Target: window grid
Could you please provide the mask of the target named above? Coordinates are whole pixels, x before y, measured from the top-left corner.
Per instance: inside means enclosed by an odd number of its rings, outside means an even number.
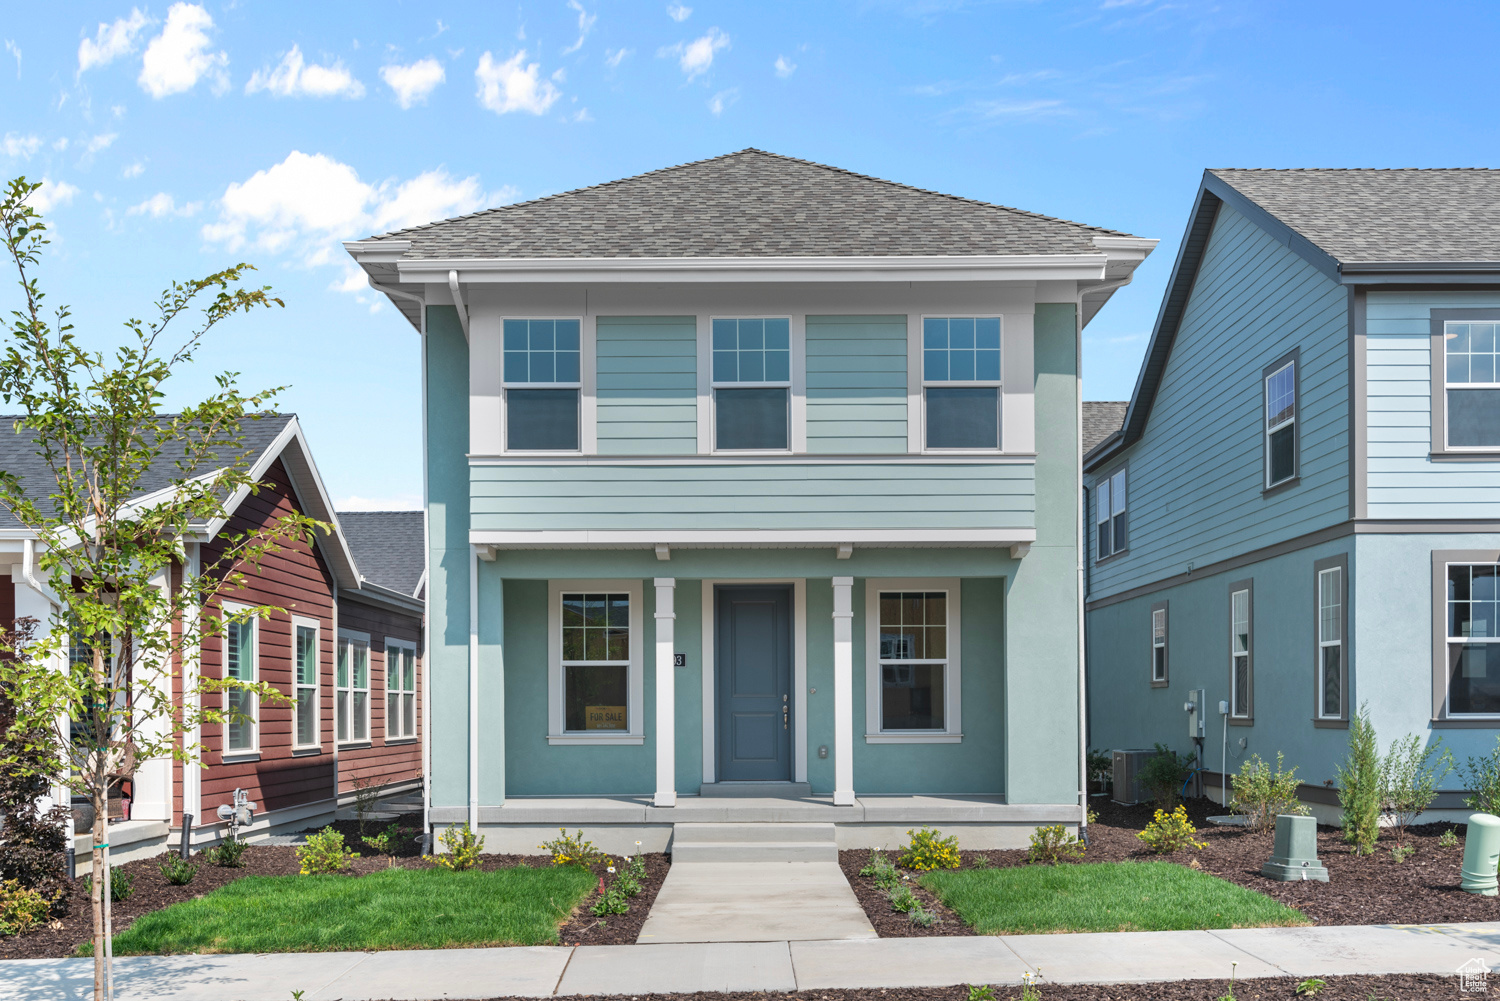
[[[257,666],[255,662],[255,620],[251,618],[244,621],[229,621],[223,631],[224,677],[253,684],[257,679]],[[226,723],[225,748],[228,753],[256,751],[258,733],[256,700],[254,694],[240,688],[230,688],[225,690],[225,709],[240,716],[239,720],[231,719]]]
[[[295,624],[294,629],[294,742],[297,747],[316,746],[319,741],[318,671],[318,626]]]
[[[336,713],[337,739],[341,742],[361,742],[369,740],[370,698],[369,646],[368,638],[340,637],[338,643],[338,658],[336,674]]]
[[[630,594],[618,592],[565,592],[561,595],[562,611],[561,623],[564,717],[564,732],[628,731],[631,708],[628,693],[631,645],[630,626]]]
[[[1098,558],[1102,559],[1123,551],[1128,547],[1127,530],[1127,473],[1125,469],[1121,469],[1098,483],[1096,501],[1096,519]]]
[[[947,591],[880,591],[879,596],[879,664],[881,676],[880,732],[913,732],[944,731],[946,718],[947,668],[949,663]]]
[[[576,319],[504,319],[503,324],[504,384],[524,385],[579,386],[581,368],[580,321]]]
[[[1297,406],[1296,391],[1296,360],[1288,362],[1266,376],[1264,382],[1266,425],[1265,430],[1266,489],[1288,481],[1296,477],[1295,426]]]
[[[973,317],[922,317],[922,383],[924,448],[930,450],[1000,450],[1002,442],[1001,389],[1002,381],[1001,320],[999,316]]]
[[[1500,564],[1451,564],[1447,565],[1448,716],[1500,716]]]
[[[1444,326],[1446,418],[1447,426],[1444,430],[1448,446],[1456,448],[1494,448],[1500,445],[1500,321],[1445,321]]]
[[[1167,609],[1153,609],[1152,614],[1152,680],[1156,682],[1165,682],[1167,677]]]
[[[1341,719],[1344,703],[1342,687],[1343,622],[1342,568],[1334,567],[1318,571],[1318,667],[1319,717]]]
[[[711,323],[712,337],[712,385],[741,386],[790,387],[791,381],[790,320],[786,317],[763,318],[714,318]]]
[[[1250,624],[1250,590],[1235,590],[1231,597],[1231,715],[1236,718],[1248,718],[1250,714],[1250,691],[1251,647]]]
[[[415,650],[413,646],[388,641],[386,648],[386,738],[391,739],[402,739],[415,737],[415,697],[416,689],[415,666]]]

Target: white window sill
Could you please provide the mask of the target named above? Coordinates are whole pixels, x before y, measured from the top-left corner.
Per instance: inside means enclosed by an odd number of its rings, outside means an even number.
[[[384,741],[385,746],[394,746],[414,744],[418,741],[416,736],[406,736],[402,737],[387,737]]]
[[[619,734],[596,735],[584,734],[549,734],[547,738],[549,745],[559,746],[576,745],[641,745],[645,742],[643,734]]]
[[[366,749],[372,747],[372,741],[368,739],[361,739],[359,740],[340,741],[336,744],[339,750],[353,750]]]
[[[956,744],[962,742],[963,734],[932,732],[934,733],[867,733],[865,739],[867,744]]]

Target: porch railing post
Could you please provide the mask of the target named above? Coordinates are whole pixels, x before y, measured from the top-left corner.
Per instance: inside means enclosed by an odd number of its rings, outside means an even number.
[[[834,677],[834,711],[835,719],[834,742],[834,805],[853,806],[855,799],[853,778],[852,623],[852,577],[833,577]]]
[[[656,599],[655,605],[656,747],[656,773],[654,805],[660,807],[675,807],[675,678],[674,669],[675,637],[675,578],[655,578]]]

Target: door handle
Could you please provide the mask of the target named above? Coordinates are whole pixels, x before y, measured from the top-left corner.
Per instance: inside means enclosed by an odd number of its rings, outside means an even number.
[[[789,713],[788,697],[785,693],[783,696],[783,726],[784,730],[789,729],[788,717]]]

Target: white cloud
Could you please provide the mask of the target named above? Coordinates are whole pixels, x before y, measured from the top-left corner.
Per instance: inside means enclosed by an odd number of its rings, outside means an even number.
[[[343,274],[328,286],[328,290],[346,294],[357,294],[369,291],[370,287],[366,273],[361,267],[348,260],[344,265]]]
[[[738,100],[739,94],[739,88],[730,88],[730,89],[718,92],[708,102],[709,111],[716,116],[721,115],[724,110]]]
[[[778,56],[774,64],[774,69],[777,77],[784,79],[789,78],[797,70],[797,65],[788,60],[785,56]]]
[[[246,95],[266,91],[277,97],[293,97],[297,96],[328,97],[341,96],[352,99],[362,98],[366,89],[339,60],[327,66],[307,65],[298,45],[294,45],[275,68],[263,68],[253,73],[245,88]]]
[[[353,167],[325,155],[293,151],[281,162],[242,181],[229,184],[218,203],[219,217],[201,228],[203,239],[237,250],[247,244],[274,254],[300,245],[302,264],[315,265],[335,260],[333,241],[415,225],[480,209],[512,195],[509,189],[486,195],[477,176],[455,179],[439,168],[403,182],[368,183],[360,179]]]
[[[659,57],[674,56],[678,58],[680,67],[690,80],[706,72],[711,68],[716,51],[730,47],[730,38],[714,26],[699,38],[689,42],[680,42],[672,46],[664,47],[657,52]]]
[[[28,159],[39,150],[43,143],[42,137],[35,135],[21,135],[14,133],[6,133],[0,141],[0,151],[9,157],[19,157]]]
[[[615,68],[627,57],[634,51],[626,47],[616,50],[612,50],[606,49],[606,56],[605,63],[606,67],[611,69]]]
[[[6,51],[12,54],[16,60],[17,70],[17,80],[21,79],[22,67],[22,52],[18,45],[12,40],[6,39],[4,44]]]
[[[475,75],[479,86],[478,97],[484,107],[499,114],[515,111],[524,111],[538,115],[545,113],[561,95],[552,82],[539,78],[540,63],[523,64],[527,52],[523,49],[503,63],[496,62],[488,50],[481,56]]]
[[[198,212],[203,206],[203,202],[190,202],[178,207],[173,197],[166,192],[160,192],[127,210],[127,215],[149,215],[153,218],[160,218],[171,215],[190,217]]]
[[[99,23],[95,38],[82,38],[78,51],[78,76],[93,67],[107,65],[119,57],[133,51],[139,34],[148,22],[147,16],[137,8],[133,8],[128,18],[120,18],[109,24]]]
[[[594,117],[590,113],[586,107],[579,109],[570,119],[575,123],[587,123],[595,121]]]
[[[69,140],[65,137],[59,137],[53,144],[53,149],[58,152],[65,151],[69,145]]]
[[[122,172],[122,177],[129,179],[139,176],[145,171],[145,165],[143,161],[136,161],[125,167]]]
[[[578,12],[578,21],[579,37],[573,45],[563,50],[562,54],[566,55],[579,50],[583,45],[588,34],[597,20],[597,14],[589,15],[578,0],[568,0],[568,7]]]
[[[669,4],[666,9],[668,16],[678,23],[685,21],[692,13],[693,8],[677,3]]]
[[[44,177],[40,188],[29,196],[27,203],[38,212],[46,216],[56,206],[69,204],[80,190],[75,186],[62,181],[53,182],[50,178]]]
[[[215,53],[208,51],[211,44],[207,31],[214,27],[212,18],[201,5],[177,2],[169,9],[165,26],[162,32],[150,41],[145,51],[138,81],[141,87],[155,99],[191,90],[204,75],[214,72],[218,86],[227,86],[228,54],[222,51]]]
[[[86,146],[87,153],[92,154],[99,152],[109,147],[118,137],[118,133],[97,134],[89,140]]]
[[[394,64],[381,67],[380,76],[395,93],[399,104],[403,108],[409,108],[417,103],[424,102],[433,90],[445,81],[445,70],[441,63],[431,57],[404,66]]]

